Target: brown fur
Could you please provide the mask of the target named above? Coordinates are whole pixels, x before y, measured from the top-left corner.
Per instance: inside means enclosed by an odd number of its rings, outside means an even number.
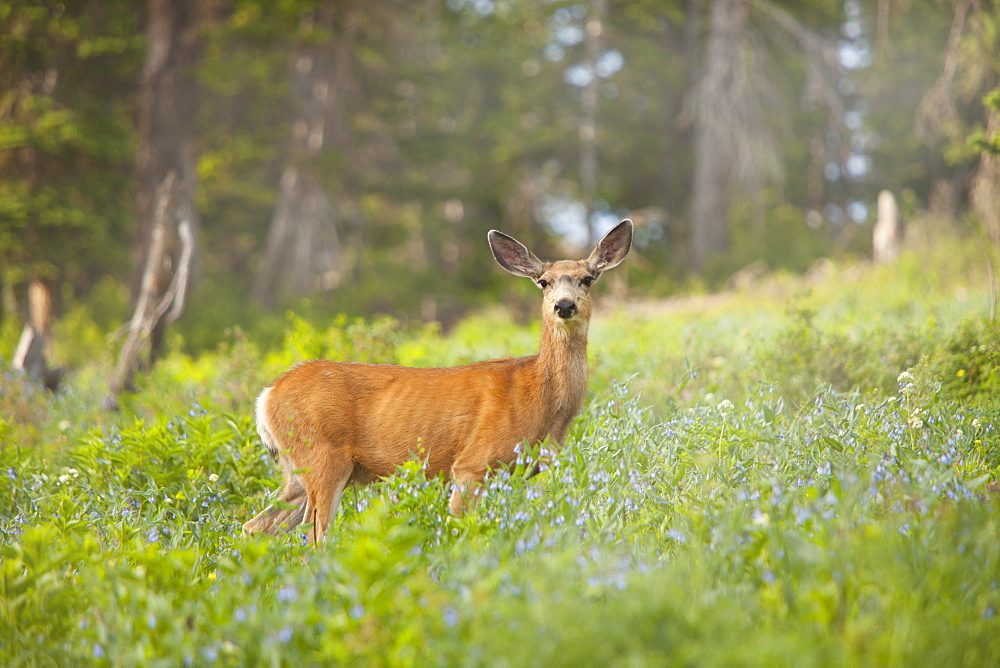
[[[589,288],[602,272],[622,262],[631,245],[632,223],[626,219],[604,237],[587,260],[543,263],[517,241],[493,230],[489,238],[496,260],[509,272],[533,279],[543,290],[542,334],[539,353],[530,357],[498,359],[454,367],[422,369],[388,365],[312,361],[289,370],[261,393],[257,403],[258,433],[285,473],[285,487],[279,495],[280,503],[268,507],[242,527],[246,533],[287,531],[303,521],[314,523],[310,541],[321,541],[348,483],[365,484],[394,473],[397,466],[416,456],[426,462],[427,475],[450,474],[456,485],[450,501],[451,513],[461,513],[469,496],[473,501],[489,468],[514,462],[516,446],[524,442],[535,444],[549,438],[561,445],[585,397],[587,374],[586,345],[591,310]]]

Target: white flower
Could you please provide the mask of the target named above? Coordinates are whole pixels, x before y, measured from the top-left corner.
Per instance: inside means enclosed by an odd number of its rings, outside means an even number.
[[[717,411],[724,412],[729,410],[733,408],[733,403],[727,399],[722,400],[717,406]]]
[[[217,474],[213,473],[211,474],[210,474],[208,478],[210,482],[214,482],[218,481],[219,477]]]
[[[906,382],[909,383],[914,381],[912,374],[908,371],[902,371],[897,378],[897,382],[902,383]]]

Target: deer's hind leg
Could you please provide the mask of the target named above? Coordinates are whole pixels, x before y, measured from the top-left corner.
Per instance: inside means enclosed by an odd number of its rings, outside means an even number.
[[[306,510],[307,493],[302,476],[294,472],[292,463],[286,453],[278,457],[285,476],[285,485],[279,495],[276,503],[272,504],[243,525],[242,530],[245,535],[251,535],[259,532],[274,535],[288,532],[303,522]]]
[[[332,448],[325,452],[322,462],[309,468],[302,475],[306,492],[307,503],[304,521],[311,522],[313,526],[308,537],[308,542],[314,544],[321,543],[326,534],[331,518],[336,516],[342,495],[354,472],[355,464],[345,450]]]

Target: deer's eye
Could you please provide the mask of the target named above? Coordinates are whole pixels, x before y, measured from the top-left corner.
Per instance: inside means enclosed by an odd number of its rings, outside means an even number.
[[[541,279],[537,281],[537,285],[541,288],[543,289],[549,286],[549,282],[543,279]]]
[[[582,284],[587,287],[591,286],[594,282],[595,281],[595,277],[591,276],[587,276],[582,279]]]

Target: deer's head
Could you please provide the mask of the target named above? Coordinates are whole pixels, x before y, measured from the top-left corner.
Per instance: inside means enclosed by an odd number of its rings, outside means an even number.
[[[604,271],[614,267],[624,260],[631,247],[633,224],[626,218],[604,236],[587,259],[575,261],[567,260],[548,263],[540,260],[522,243],[511,237],[495,230],[490,231],[488,239],[495,258],[502,267],[512,274],[532,279],[543,292],[543,317],[563,326],[571,327],[588,322],[591,316],[590,289]]]

